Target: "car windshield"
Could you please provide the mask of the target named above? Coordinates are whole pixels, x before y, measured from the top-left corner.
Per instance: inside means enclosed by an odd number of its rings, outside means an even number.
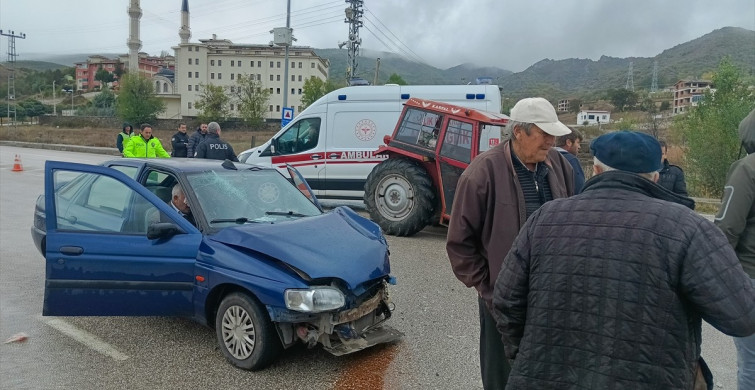
[[[227,171],[208,171],[191,174],[187,176],[191,189],[197,197],[202,212],[211,226],[215,228],[247,223],[271,223],[318,215],[323,213],[276,170],[229,170]]]

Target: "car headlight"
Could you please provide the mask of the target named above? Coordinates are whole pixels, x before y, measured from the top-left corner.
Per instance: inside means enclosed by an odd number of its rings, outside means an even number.
[[[345,297],[338,289],[330,287],[313,287],[309,289],[289,289],[285,291],[285,304],[288,309],[303,312],[320,312],[338,309],[345,305]]]

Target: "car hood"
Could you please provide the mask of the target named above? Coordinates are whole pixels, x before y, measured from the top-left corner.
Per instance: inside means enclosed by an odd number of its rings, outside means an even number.
[[[364,282],[385,276],[391,272],[388,256],[388,246],[378,226],[371,221],[360,216],[347,207],[340,207],[319,216],[302,218],[288,222],[269,224],[250,224],[226,228],[207,238],[227,245],[246,249],[272,257],[306,274],[310,279],[327,278],[339,278],[353,288]]]

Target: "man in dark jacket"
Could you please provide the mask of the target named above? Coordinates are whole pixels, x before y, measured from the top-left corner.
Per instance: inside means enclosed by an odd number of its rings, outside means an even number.
[[[744,269],[755,284],[755,108],[739,125],[739,134],[743,146],[748,155],[732,164],[728,173],[721,207],[715,219],[715,223],[723,232],[734,249]],[[755,389],[755,334],[748,337],[735,337],[734,341],[738,354],[738,390]]]
[[[723,333],[744,337],[755,332],[755,289],[720,230],[710,221],[691,210],[690,200],[663,189],[655,183],[661,163],[660,145],[653,137],[637,132],[620,131],[599,136],[590,146],[594,156],[594,177],[587,181],[581,195],[545,203],[525,224],[505,259],[494,289],[494,314],[505,345],[507,357],[513,360],[508,389],[532,388],[587,389],[693,389],[700,368],[701,320],[705,320]]]
[[[172,148],[171,155],[173,157],[187,157],[187,150],[189,139],[187,132],[186,123],[180,123],[178,128],[178,132],[174,134],[171,140],[171,144]]]
[[[512,109],[507,129],[510,139],[476,157],[458,180],[447,237],[447,251],[455,276],[468,287],[477,289],[480,326],[480,358],[483,387],[487,390],[505,388],[510,367],[505,357],[500,335],[490,314],[493,287],[505,254],[509,249],[520,228],[531,214],[544,203],[553,199],[573,195],[573,172],[568,162],[554,149],[555,137],[569,133],[570,129],[559,122],[554,107],[544,98],[529,98],[519,101]]]
[[[675,165],[670,164],[667,158],[667,146],[665,141],[659,141],[662,151],[662,165],[659,178],[657,183],[661,186],[677,194],[684,196],[688,196],[684,174],[682,169]]]
[[[198,146],[195,158],[200,158],[222,160],[229,160],[238,162],[237,157],[231,145],[221,139],[220,140],[221,128],[217,122],[210,122],[207,127],[208,131],[206,139]]]
[[[187,147],[187,158],[194,158],[196,153],[197,148],[204,140],[206,136],[207,132],[207,124],[202,123],[197,129],[195,133],[190,136],[189,141]]]
[[[580,149],[583,138],[582,134],[577,130],[572,128],[572,133],[558,137],[556,141],[556,149],[564,157],[565,157],[572,167],[574,172],[574,193],[577,194],[581,192],[585,179],[584,173],[580,162],[577,156]]]

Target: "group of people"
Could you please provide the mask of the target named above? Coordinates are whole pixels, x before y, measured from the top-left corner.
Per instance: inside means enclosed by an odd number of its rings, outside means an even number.
[[[231,145],[220,138],[221,130],[220,125],[215,121],[208,124],[202,123],[190,137],[187,133],[187,127],[185,123],[180,123],[177,132],[171,138],[172,152],[168,153],[163,147],[159,139],[152,134],[152,126],[148,124],[142,124],[136,134],[130,123],[124,123],[121,132],[117,135],[116,144],[123,157],[168,158],[172,157],[197,158],[238,161],[237,157]]]
[[[658,184],[671,168],[665,158],[665,149],[656,138],[638,132],[622,131],[601,135],[591,142],[594,175],[586,182],[580,166],[577,175],[568,155],[576,155],[582,136],[559,122],[553,106],[543,98],[524,98],[513,107],[506,130],[508,139],[473,160],[458,181],[445,247],[455,276],[468,287],[476,288],[479,306],[481,375],[484,389],[712,389],[712,374],[700,355],[702,319],[727,335],[734,336],[738,353],[739,389],[755,389],[755,288],[755,168],[755,109],[739,128],[748,156],[731,166],[722,208],[714,223],[693,211],[694,203],[687,195],[683,181],[669,180],[672,190]]]

